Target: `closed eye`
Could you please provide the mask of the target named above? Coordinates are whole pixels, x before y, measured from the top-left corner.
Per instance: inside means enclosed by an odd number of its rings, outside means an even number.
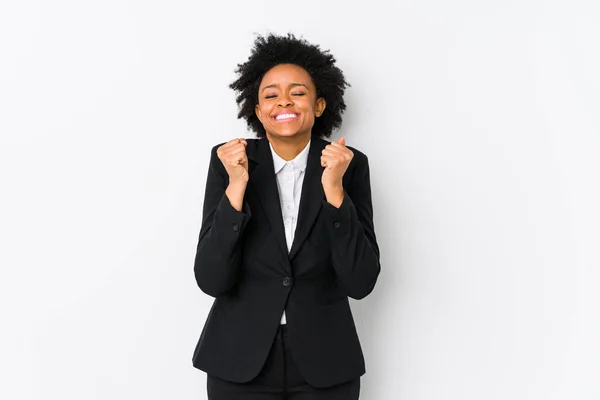
[[[296,92],[291,94],[294,96],[298,97],[306,95],[306,93],[304,92]],[[277,94],[270,94],[263,97],[266,99],[271,99],[277,97]]]

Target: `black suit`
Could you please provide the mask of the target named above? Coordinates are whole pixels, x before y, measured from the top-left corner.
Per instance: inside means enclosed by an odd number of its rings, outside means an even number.
[[[364,154],[353,148],[354,156],[343,178],[344,199],[339,209],[326,202],[321,182],[323,168],[320,164],[321,152],[329,142],[313,136],[310,146],[300,202],[297,228],[291,250],[288,254],[272,156],[267,139],[248,139],[246,150],[249,162],[249,179],[242,211],[234,210],[224,193],[228,183],[227,173],[216,153],[219,144],[212,149],[204,202],[203,219],[194,266],[195,276],[200,289],[215,299],[193,355],[193,365],[214,376],[228,381],[241,383],[250,381],[260,372],[271,347],[285,306],[288,331],[295,362],[306,381],[316,387],[326,387],[353,379],[365,373],[364,359],[347,298],[362,299],[373,290],[380,270],[379,251],[374,233],[368,160]]]

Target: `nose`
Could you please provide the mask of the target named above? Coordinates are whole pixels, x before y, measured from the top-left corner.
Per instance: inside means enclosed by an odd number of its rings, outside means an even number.
[[[292,103],[290,99],[287,95],[283,95],[283,93],[279,98],[278,106],[283,107],[288,107],[292,105]]]

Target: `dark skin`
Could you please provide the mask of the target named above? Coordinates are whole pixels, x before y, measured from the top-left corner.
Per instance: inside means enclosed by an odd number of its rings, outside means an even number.
[[[317,90],[308,72],[299,66],[291,64],[281,64],[274,67],[265,74],[259,86],[258,101],[254,111],[265,128],[266,136],[276,153],[285,160],[292,160],[303,150],[310,140],[315,119],[321,116],[326,106],[326,100],[317,96]],[[321,156],[321,164],[325,169],[321,179],[327,201],[334,206],[339,207],[343,201],[344,193],[342,178],[353,156],[352,151],[345,146],[345,139],[341,138],[338,142],[333,142],[325,147]],[[247,142],[243,139],[234,139],[219,147],[217,153],[231,179],[226,193],[233,207],[240,212],[248,180],[248,163],[245,149]]]
[[[255,107],[256,114],[266,131],[266,136],[278,155],[287,160],[293,159],[306,145],[311,137],[311,133],[314,122],[324,111],[327,102],[322,98],[317,98],[316,88],[309,74],[301,67],[289,64],[281,64],[266,72],[259,86],[258,103]],[[295,117],[278,119],[278,117],[293,116]]]

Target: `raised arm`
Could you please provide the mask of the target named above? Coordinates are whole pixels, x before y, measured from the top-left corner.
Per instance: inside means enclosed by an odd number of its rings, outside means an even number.
[[[202,291],[211,296],[216,297],[228,291],[235,283],[241,260],[241,240],[244,229],[250,217],[250,211],[244,201],[244,196],[248,179],[248,163],[245,150],[246,142],[242,139],[235,139],[225,144],[216,146],[212,148],[206,185],[203,212],[203,219],[198,241],[194,265],[194,272],[197,283]]]

